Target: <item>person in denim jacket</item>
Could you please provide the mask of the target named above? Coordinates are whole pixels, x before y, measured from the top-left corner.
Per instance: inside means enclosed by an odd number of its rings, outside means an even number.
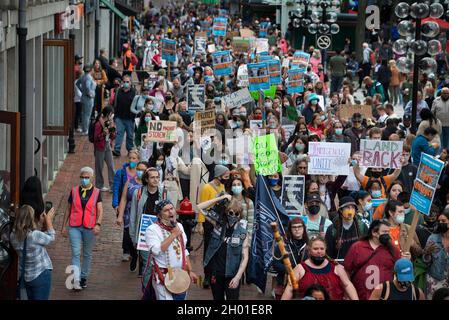
[[[427,242],[423,257],[424,262],[428,265],[427,284],[427,298],[431,299],[434,292],[440,288],[445,287],[449,287],[449,211],[446,210],[437,217],[437,224],[432,235],[429,238]]]

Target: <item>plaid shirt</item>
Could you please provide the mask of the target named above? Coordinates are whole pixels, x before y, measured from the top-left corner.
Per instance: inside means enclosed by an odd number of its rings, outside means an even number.
[[[37,278],[42,272],[48,269],[52,270],[53,269],[51,261],[45,247],[55,240],[55,230],[52,229],[45,232],[45,233],[38,230],[35,230],[28,234],[27,239],[25,270],[25,281],[30,282]],[[19,266],[21,266],[23,245],[24,241],[19,242],[16,238],[14,231],[11,235],[11,243],[15,250],[16,250],[19,257]]]

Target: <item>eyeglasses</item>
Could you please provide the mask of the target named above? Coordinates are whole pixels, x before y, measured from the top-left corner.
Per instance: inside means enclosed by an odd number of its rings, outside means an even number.
[[[305,227],[302,225],[298,225],[296,226],[292,226],[291,229],[302,229]]]

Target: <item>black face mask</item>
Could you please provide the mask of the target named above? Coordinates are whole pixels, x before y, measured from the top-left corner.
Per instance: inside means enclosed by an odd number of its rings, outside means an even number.
[[[391,239],[390,235],[388,234],[383,234],[379,236],[379,241],[381,245],[386,246],[390,243]]]
[[[310,214],[312,215],[316,215],[318,214],[320,210],[320,206],[318,205],[312,205],[314,206],[309,206],[309,208],[308,209]]]
[[[229,179],[219,178],[219,181],[224,185],[226,185],[229,181],[231,179],[227,178]]]
[[[411,286],[411,282],[406,281],[408,282],[406,282],[398,281],[399,286],[404,289],[407,289]]]
[[[449,229],[446,223],[438,222],[435,225],[434,229],[434,233],[441,234],[446,233]]]
[[[310,256],[310,260],[311,260],[313,264],[318,266],[322,265],[326,258],[324,256],[320,257]]]

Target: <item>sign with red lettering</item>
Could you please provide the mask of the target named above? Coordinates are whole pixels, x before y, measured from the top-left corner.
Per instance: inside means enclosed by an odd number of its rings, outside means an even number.
[[[362,161],[361,166],[375,168],[391,168],[396,169],[402,167],[401,162],[403,143],[402,141],[394,141],[372,140],[366,140],[362,139],[360,143],[360,151],[362,155]]]
[[[174,121],[161,121],[155,120],[153,121],[149,121],[148,125],[148,129],[147,138],[149,141],[164,142],[177,142],[177,136],[175,131],[177,128],[177,123]]]

